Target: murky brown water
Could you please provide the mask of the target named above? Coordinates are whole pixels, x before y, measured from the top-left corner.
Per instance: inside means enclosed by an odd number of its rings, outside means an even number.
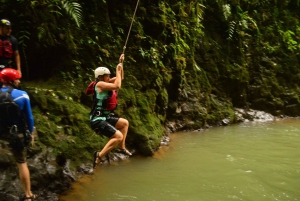
[[[191,132],[170,134],[171,142],[169,146],[163,147],[152,157],[133,157],[128,160],[109,165],[100,166],[93,175],[87,175],[74,184],[73,189],[67,195],[61,196],[60,201],[95,201],[106,200],[145,201],[229,201],[234,200],[257,201],[293,201],[300,200],[300,119],[287,119],[278,121],[259,123],[250,122],[224,127],[212,128],[202,132]]]

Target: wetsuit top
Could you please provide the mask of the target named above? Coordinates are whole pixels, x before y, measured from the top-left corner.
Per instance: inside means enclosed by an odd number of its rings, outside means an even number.
[[[14,56],[14,52],[17,52],[18,50],[18,42],[16,38],[12,36],[0,36],[0,65],[3,65],[7,67],[12,65],[11,64],[11,63]]]
[[[29,96],[28,96],[27,92],[21,90],[15,89],[13,89],[11,93],[12,98],[16,104],[20,107],[20,110],[24,113],[27,125],[30,132],[32,133],[34,129],[34,119],[32,113]],[[21,125],[23,126],[22,119],[21,119],[16,122],[14,122],[14,124]],[[0,89],[4,92],[8,90],[10,88],[8,87],[3,87]],[[10,124],[9,121],[8,124]]]

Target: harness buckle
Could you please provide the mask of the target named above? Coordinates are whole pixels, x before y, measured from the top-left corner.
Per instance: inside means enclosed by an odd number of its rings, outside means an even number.
[[[95,116],[101,116],[102,112],[101,114],[101,111],[96,111]]]

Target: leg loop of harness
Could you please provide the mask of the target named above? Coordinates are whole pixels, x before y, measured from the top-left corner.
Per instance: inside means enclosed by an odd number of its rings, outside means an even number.
[[[29,130],[22,129],[18,129],[18,126],[16,125],[12,125],[9,131],[11,135],[10,136],[10,145],[12,148],[13,149],[17,151],[23,151],[23,150],[31,141],[31,135],[29,131]]]

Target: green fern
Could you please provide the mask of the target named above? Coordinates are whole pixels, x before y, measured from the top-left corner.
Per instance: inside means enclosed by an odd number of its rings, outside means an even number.
[[[61,0],[61,4],[62,6],[66,11],[75,21],[78,27],[80,27],[80,24],[81,26],[83,20],[82,19],[82,15],[83,17],[81,7],[82,6],[78,3],[74,2],[71,0]]]
[[[202,19],[203,21],[204,9],[206,8],[203,4],[197,3],[196,4],[194,9],[193,9],[195,12],[197,17],[197,21],[196,28],[199,28],[199,30],[204,27],[203,26],[201,23]],[[198,32],[201,33],[202,33],[202,29],[201,31]]]
[[[232,40],[234,32],[235,32],[236,22],[237,21],[231,21],[229,24],[229,29],[227,30],[228,34],[227,40]]]
[[[38,33],[38,39],[40,40],[45,36],[45,32],[46,32],[44,28],[42,27],[37,27]]]
[[[249,16],[246,16],[246,19],[249,21],[254,25],[256,29],[258,34],[260,33],[260,31],[257,25],[255,20]]]
[[[295,33],[293,31],[289,30],[285,31],[279,30],[280,35],[282,36],[283,40],[287,46],[287,49],[293,52],[299,50],[299,46],[297,41],[294,39],[295,35]]]
[[[18,38],[18,40],[19,44],[23,46],[25,49],[26,45],[26,40],[29,40],[30,39],[30,35],[31,35],[29,31],[26,30],[29,30],[30,22],[31,21],[26,20],[22,20],[20,24],[21,24],[20,27],[21,31],[19,31],[19,35],[20,35]]]
[[[268,0],[260,0],[259,2],[258,0],[258,5],[264,6],[265,5],[269,5],[270,3],[270,1]]]
[[[224,4],[226,5],[223,5],[222,9],[223,7],[223,14],[226,20],[228,19],[228,18],[231,14],[231,8],[229,4]]]

